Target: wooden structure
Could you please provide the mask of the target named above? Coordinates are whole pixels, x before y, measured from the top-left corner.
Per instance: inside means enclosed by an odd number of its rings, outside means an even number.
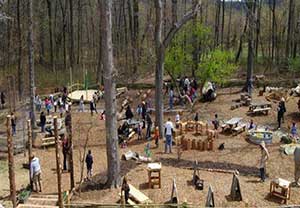
[[[28,198],[24,204],[20,204],[16,207],[19,208],[59,208],[61,207],[57,206],[58,200],[57,195],[49,195],[37,194],[33,194]]]
[[[178,192],[177,189],[176,182],[175,178],[173,178],[172,189],[170,202],[173,204],[179,204]]]
[[[58,192],[58,204],[60,208],[63,208],[63,204],[62,189],[62,177],[61,179],[62,170],[60,158],[60,151],[59,149],[60,145],[58,133],[57,117],[54,117],[54,127],[55,141],[55,145],[56,163],[57,180]]]
[[[242,106],[249,106],[251,102],[251,96],[247,93],[242,93],[241,95],[240,93],[240,98],[238,99],[232,100],[233,104],[231,106],[231,110],[234,110]]]
[[[32,133],[31,124],[31,120],[27,120],[28,136],[28,160],[29,170],[30,170],[30,166],[32,153]],[[29,177],[30,185],[32,188],[33,184],[32,183],[30,171],[29,171]]]
[[[69,118],[68,127],[66,124],[67,134],[68,142],[70,146],[68,156],[69,156],[69,160],[70,178],[70,190],[72,190],[75,186],[74,172],[73,155],[73,148],[72,131],[72,116],[71,111],[66,115],[70,117]]]
[[[280,178],[279,178],[272,180],[270,184],[270,194],[271,196],[275,196],[282,199],[285,202],[283,203],[287,203],[287,200],[290,199],[291,189],[291,182],[288,181]]]
[[[238,117],[234,117],[227,121],[223,124],[221,125],[222,131],[222,132],[229,131],[230,133],[234,133],[237,134],[242,132],[246,130],[246,125],[241,123],[241,121],[243,118]]]
[[[242,201],[242,195],[240,185],[239,179],[237,174],[235,173],[234,172],[232,180],[231,189],[230,195],[232,199],[233,200],[238,201]]]
[[[7,139],[8,157],[8,169],[9,173],[10,191],[10,196],[13,206],[13,208],[16,208],[17,206],[16,190],[15,175],[14,158],[14,154],[13,149],[14,147],[12,139],[12,133],[11,120],[11,116],[9,115],[8,114],[6,123],[7,131]]]
[[[147,167],[148,175],[148,184],[149,188],[153,188],[156,185],[158,185],[159,188],[161,188],[161,163],[149,163]]]
[[[254,114],[252,115],[259,113],[265,113],[263,114],[268,115],[268,113],[271,109],[271,103],[267,102],[254,102],[256,103],[251,103],[250,107],[249,108],[248,114]]]
[[[134,207],[139,207],[133,205],[142,204],[151,204],[154,202],[147,196],[132,185],[130,184],[128,184],[130,189],[129,193],[129,197],[128,201],[129,205],[132,205]],[[119,194],[121,197],[121,203],[125,203],[124,202],[123,195],[123,193],[119,193]],[[123,199],[123,202],[122,201]]]
[[[206,201],[205,207],[215,207],[214,196],[214,192],[211,186],[209,186],[209,188]]]

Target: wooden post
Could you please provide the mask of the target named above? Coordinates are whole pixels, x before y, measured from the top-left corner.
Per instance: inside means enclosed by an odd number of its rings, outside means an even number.
[[[16,193],[15,175],[14,168],[14,148],[12,138],[12,132],[11,121],[11,117],[9,114],[7,117],[7,124],[6,122],[7,128],[7,139],[8,157],[8,169],[9,173],[10,189],[10,197],[12,201],[13,207],[13,208],[17,208]]]
[[[66,127],[67,128],[68,136],[68,142],[70,146],[69,151],[69,161],[70,177],[70,188],[71,190],[75,187],[74,174],[73,156],[73,149],[72,132],[72,122],[71,109],[70,109],[68,114],[67,114],[69,121]]]
[[[62,169],[60,159],[59,147],[60,143],[59,142],[57,122],[57,116],[55,116],[54,119],[54,132],[55,140],[56,164],[57,177],[58,195],[58,204],[60,208],[63,208],[63,202],[62,189],[61,185],[62,177],[61,179]]]
[[[28,136],[28,156],[29,172],[29,179],[31,187],[32,188],[33,186],[30,174],[30,167],[32,152],[32,137],[31,124],[31,120],[29,120],[31,119],[27,120]]]

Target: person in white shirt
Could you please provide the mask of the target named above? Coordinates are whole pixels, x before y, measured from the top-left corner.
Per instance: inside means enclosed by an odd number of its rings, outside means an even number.
[[[178,112],[175,117],[175,120],[176,128],[180,127],[179,126],[180,119],[180,115]]]
[[[34,185],[33,190],[35,190],[37,192],[39,191],[40,192],[42,191],[41,180],[41,168],[39,158],[35,157],[33,153],[31,157],[30,168],[30,177],[33,184]],[[34,188],[35,186],[35,189]]]
[[[165,125],[165,135],[166,139],[165,146],[165,153],[167,153],[168,152],[168,148],[169,149],[169,153],[172,153],[172,135],[174,130],[173,123],[172,123],[170,118],[168,118],[168,120]]]

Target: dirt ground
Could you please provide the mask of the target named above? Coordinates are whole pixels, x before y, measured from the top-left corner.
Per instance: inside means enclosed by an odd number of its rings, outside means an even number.
[[[290,181],[294,181],[294,165],[293,156],[286,156],[279,151],[279,139],[275,137],[272,145],[268,146],[270,157],[267,167],[268,180],[264,183],[259,182],[259,176],[258,161],[260,157],[260,148],[246,141],[245,132],[237,136],[232,136],[220,134],[215,146],[217,147],[222,143],[226,143],[223,151],[216,150],[211,152],[189,151],[184,151],[180,161],[177,160],[177,154],[163,154],[164,148],[161,140],[159,148],[155,148],[152,140],[151,156],[154,161],[162,162],[162,189],[148,189],[147,184],[147,177],[146,164],[140,164],[133,161],[121,161],[121,176],[127,175],[130,183],[139,189],[157,204],[163,204],[170,200],[172,187],[172,181],[175,177],[180,201],[197,206],[204,206],[209,185],[213,187],[216,207],[230,207],[253,206],[257,207],[276,206],[280,205],[280,201],[275,198],[269,196],[270,179],[280,177]],[[105,122],[95,115],[91,117],[90,113],[78,113],[73,110],[74,152],[75,180],[77,184],[80,180],[81,166],[80,158],[83,153],[83,147],[87,137],[86,132],[92,126],[88,140],[88,147],[94,156],[93,181],[85,182],[81,185],[81,193],[77,193],[72,199],[72,203],[91,203],[114,204],[119,200],[119,189],[103,189],[102,184],[106,178]],[[201,120],[210,122],[216,112],[221,119],[226,120],[236,116],[241,117],[247,122],[252,118],[257,125],[268,125],[273,129],[276,125],[276,103],[272,103],[272,110],[268,116],[257,116],[249,118],[246,114],[248,108],[244,107],[234,110],[230,110],[232,100],[239,97],[238,93],[230,94],[238,89],[222,89],[215,101],[210,103],[198,103],[195,108],[199,115]],[[191,183],[193,173],[192,166],[196,159],[202,168],[212,168],[233,170],[237,169],[240,173],[240,179],[243,202],[232,202],[229,197],[232,178],[232,174],[200,171],[200,176],[204,181],[204,191],[195,190]],[[42,166],[43,193],[57,193],[57,180],[55,172],[56,165],[54,148],[47,149],[34,149],[35,154],[40,158]],[[300,116],[297,107],[298,98],[292,98],[286,103],[287,111],[282,130],[287,131],[292,121],[296,121],[299,127]],[[16,155],[15,159],[16,165],[16,177],[18,190],[28,183],[28,172],[20,167],[28,159],[22,155]],[[120,157],[124,152],[131,150],[143,154],[147,140],[137,141],[135,137],[129,143],[127,148],[120,150]],[[1,163],[0,196],[8,196],[8,189],[7,169],[1,167],[6,165]],[[292,187],[291,198],[287,204],[300,204],[300,188]],[[69,190],[69,173],[63,173],[63,190]],[[193,118],[194,113],[184,113],[183,119]],[[264,100],[264,98],[254,96],[254,100]],[[174,120],[176,115],[171,115],[164,118],[170,117]],[[127,95],[132,95],[136,92],[130,91]],[[132,107],[136,108],[136,99]],[[83,177],[87,174],[84,168]],[[104,107],[102,102],[98,108]],[[255,91],[254,95],[259,94]]]

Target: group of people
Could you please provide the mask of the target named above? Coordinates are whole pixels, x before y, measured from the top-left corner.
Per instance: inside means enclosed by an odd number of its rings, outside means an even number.
[[[177,80],[179,83],[179,95],[177,96],[175,96],[174,89],[173,85],[172,85],[168,83],[165,84],[165,95],[168,95],[169,101],[169,109],[173,109],[175,99],[178,99],[179,104],[183,105],[184,101],[184,99],[182,98],[186,97],[191,101],[189,102],[194,102],[194,101],[197,97],[198,84],[195,78],[190,80],[187,76],[179,78]]]

